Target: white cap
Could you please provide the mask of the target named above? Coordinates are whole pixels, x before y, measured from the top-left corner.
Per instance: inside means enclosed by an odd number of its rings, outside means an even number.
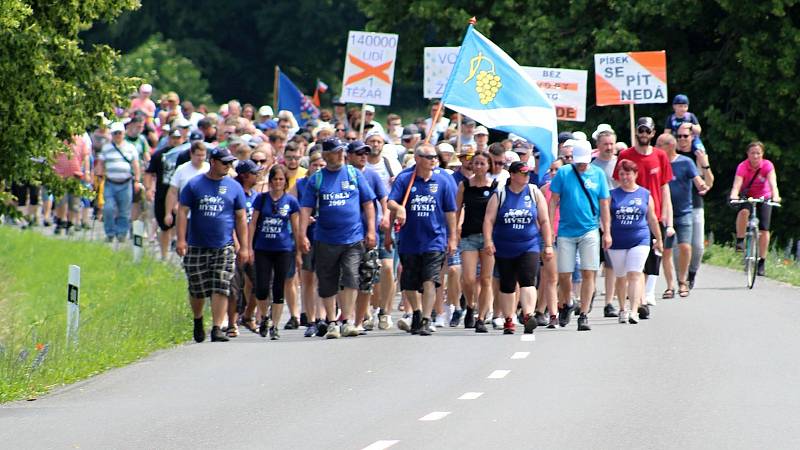
[[[436,148],[440,153],[448,153],[453,154],[456,152],[455,151],[454,147],[450,144],[446,142],[442,142],[437,145]]]
[[[613,128],[608,124],[602,123],[597,126],[597,129],[593,132],[591,136],[594,141],[597,141],[599,133],[607,132],[614,133],[614,132]]]
[[[574,140],[583,141],[588,141],[588,137],[587,136],[584,132],[580,131],[574,131],[572,132],[573,138]]]
[[[141,93],[152,93],[153,90],[152,85],[145,83],[140,86],[139,91]]]
[[[175,120],[173,124],[175,128],[188,128],[191,126],[190,122],[186,119],[181,116],[176,119]]]
[[[591,163],[592,146],[588,141],[584,140],[574,141],[573,148],[573,163]]]
[[[364,140],[365,141],[372,137],[377,136],[381,138],[381,139],[385,141],[385,139],[382,133],[378,130],[373,128],[374,129],[372,129],[365,133]]]
[[[527,142],[527,140],[518,135],[517,135],[513,133],[509,133],[507,138],[513,142],[516,141],[522,141]]]
[[[368,112],[375,113],[375,109],[373,105],[365,104],[363,108],[365,112]]]
[[[265,106],[260,107],[257,113],[261,116],[273,116],[274,112],[271,106],[267,105],[263,105]]]
[[[481,135],[489,135],[488,129],[484,126],[481,125],[481,126],[476,127],[474,132],[473,133],[474,136]]]
[[[112,134],[116,132],[124,132],[125,130],[125,126],[122,122],[116,121],[118,122],[113,122],[111,125],[110,130]]]

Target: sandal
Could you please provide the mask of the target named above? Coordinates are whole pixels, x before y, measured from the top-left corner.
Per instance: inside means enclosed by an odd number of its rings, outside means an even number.
[[[680,281],[678,282],[679,288],[679,296],[683,298],[687,297],[690,295],[690,291],[688,286],[688,282],[684,281]]]
[[[674,299],[675,295],[675,290],[672,288],[668,288],[663,292],[662,297],[662,299]]]
[[[238,337],[239,335],[239,331],[238,326],[234,325],[231,327],[229,326],[226,332],[227,337]]]
[[[245,328],[254,333],[258,333],[257,325],[254,317],[250,317],[252,318],[242,320],[242,324]]]

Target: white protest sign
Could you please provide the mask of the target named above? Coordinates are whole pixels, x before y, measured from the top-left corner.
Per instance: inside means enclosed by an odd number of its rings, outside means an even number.
[[[391,95],[398,40],[398,35],[394,34],[377,33],[356,31],[350,31],[348,37],[341,101],[348,103],[367,103],[381,105],[389,105],[391,101]]]
[[[80,267],[75,265],[69,265],[68,282],[67,309],[67,327],[66,332],[68,345],[73,344],[77,344],[78,339],[79,321],[80,323],[79,311],[80,271]]]
[[[586,114],[586,103],[588,71],[570,69],[535,67],[522,67],[526,72],[537,84],[556,108],[557,119],[564,121],[575,121],[584,122]]]
[[[423,91],[425,98],[441,98],[452,70],[457,58],[460,47],[425,47],[423,56],[424,60],[424,68]]]
[[[595,54],[596,104],[599,106],[629,104],[667,103],[667,80],[666,55],[664,51]]]

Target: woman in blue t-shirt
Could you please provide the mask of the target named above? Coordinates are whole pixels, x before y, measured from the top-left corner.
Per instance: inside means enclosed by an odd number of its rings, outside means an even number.
[[[504,334],[513,334],[515,330],[513,315],[516,311],[515,296],[517,284],[520,288],[520,300],[522,307],[525,333],[530,334],[538,324],[533,316],[536,303],[536,293],[535,282],[539,271],[540,257],[548,262],[553,256],[553,237],[546,200],[540,190],[534,185],[530,183],[530,169],[524,162],[514,161],[509,168],[510,177],[508,185],[501,187],[502,191],[492,196],[487,206],[483,226],[483,233],[486,253],[494,256],[500,279],[500,305],[505,315]]]
[[[635,324],[639,322],[635,316],[643,293],[644,281],[643,271],[650,249],[650,235],[655,236],[654,250],[660,254],[663,249],[661,232],[655,212],[653,198],[648,190],[637,185],[636,180],[638,169],[637,163],[624,158],[617,164],[620,186],[610,191],[611,232],[612,244],[607,253],[618,281],[617,285],[620,305],[619,322]],[[630,311],[626,309],[625,291],[631,303]]]
[[[299,230],[299,205],[297,199],[286,193],[287,177],[287,169],[281,165],[274,165],[269,172],[270,192],[259,194],[254,203],[252,220],[249,225],[249,236],[252,236],[251,246],[254,251],[256,283],[256,297],[262,316],[258,332],[265,338],[268,331],[272,341],[280,338],[277,325],[282,313],[284,301],[284,284],[291,263],[295,241],[291,230]],[[266,314],[270,285],[272,285],[271,325],[267,332],[268,322]]]

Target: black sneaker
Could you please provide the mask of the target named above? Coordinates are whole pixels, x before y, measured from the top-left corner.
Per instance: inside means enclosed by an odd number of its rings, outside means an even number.
[[[213,342],[227,342],[230,340],[229,339],[222,330],[218,326],[214,326],[211,331],[210,335],[211,339],[209,339]]]
[[[284,327],[285,330],[293,330],[298,328],[299,326],[299,322],[297,318],[295,317],[290,317],[290,318],[287,322]]]
[[[203,325],[203,318],[202,317],[194,319],[194,331],[193,329],[194,340],[198,343],[202,343],[205,339],[205,333]]]
[[[475,322],[475,326],[474,326],[476,334],[477,333],[487,333],[488,331],[486,327],[485,322],[483,319],[478,318]]]
[[[302,326],[307,327],[309,324],[307,316],[308,315],[304,312],[300,314],[299,324]]]
[[[736,241],[735,248],[735,252],[740,253],[744,252],[744,239],[742,238],[737,238]]]
[[[577,330],[580,331],[589,331],[592,329],[591,328],[588,323],[588,318],[585,314],[581,314],[578,319],[578,323]]]
[[[689,271],[688,274],[688,279],[687,277],[688,285],[689,289],[692,290],[694,286],[695,282],[696,272]]]
[[[537,315],[543,319],[544,319],[543,314],[537,312],[534,316],[529,314],[525,317],[523,322],[524,324],[524,334],[532,334],[535,329],[539,324],[539,319],[535,316]]]
[[[266,337],[268,333],[269,326],[268,325],[268,320],[267,316],[263,317],[259,326],[258,333],[259,333],[261,337]]]
[[[323,320],[318,320],[317,323],[317,329],[316,336],[319,337],[324,337],[327,332],[327,323]]]
[[[610,318],[614,318],[619,316],[619,315],[613,305],[609,303],[605,306],[604,311],[604,317]]]
[[[468,307],[467,309],[466,307],[466,312],[464,318],[464,327],[465,329],[470,328],[475,328],[476,324],[475,315],[474,309]]]
[[[413,311],[412,320],[410,331],[411,334],[419,334],[422,327],[422,318],[420,309],[415,311]]]
[[[570,323],[573,312],[576,308],[575,304],[571,304],[560,308],[558,317],[559,321],[559,327],[566,327]]]
[[[639,307],[637,311],[641,320],[644,320],[649,319],[650,309],[649,311],[649,306],[645,305],[639,306]]]
[[[548,329],[555,329],[558,324],[558,319],[556,315],[551,315],[548,323],[547,326]]]
[[[765,260],[764,258],[760,258],[758,259],[757,268],[757,275],[760,276],[765,276]]]
[[[548,321],[544,314],[544,313],[539,312],[535,312],[533,318],[538,326],[546,326],[548,325]]]
[[[431,325],[431,321],[427,318],[423,318],[422,320],[421,318],[421,326],[418,332],[419,336],[430,336],[432,333],[430,329]],[[413,330],[412,333],[413,335]]]
[[[280,336],[277,328],[273,326],[273,327],[270,328],[269,331],[270,340],[279,340],[280,338]]]
[[[464,310],[458,309],[453,312],[449,325],[451,327],[456,327],[459,325],[463,311]]]

